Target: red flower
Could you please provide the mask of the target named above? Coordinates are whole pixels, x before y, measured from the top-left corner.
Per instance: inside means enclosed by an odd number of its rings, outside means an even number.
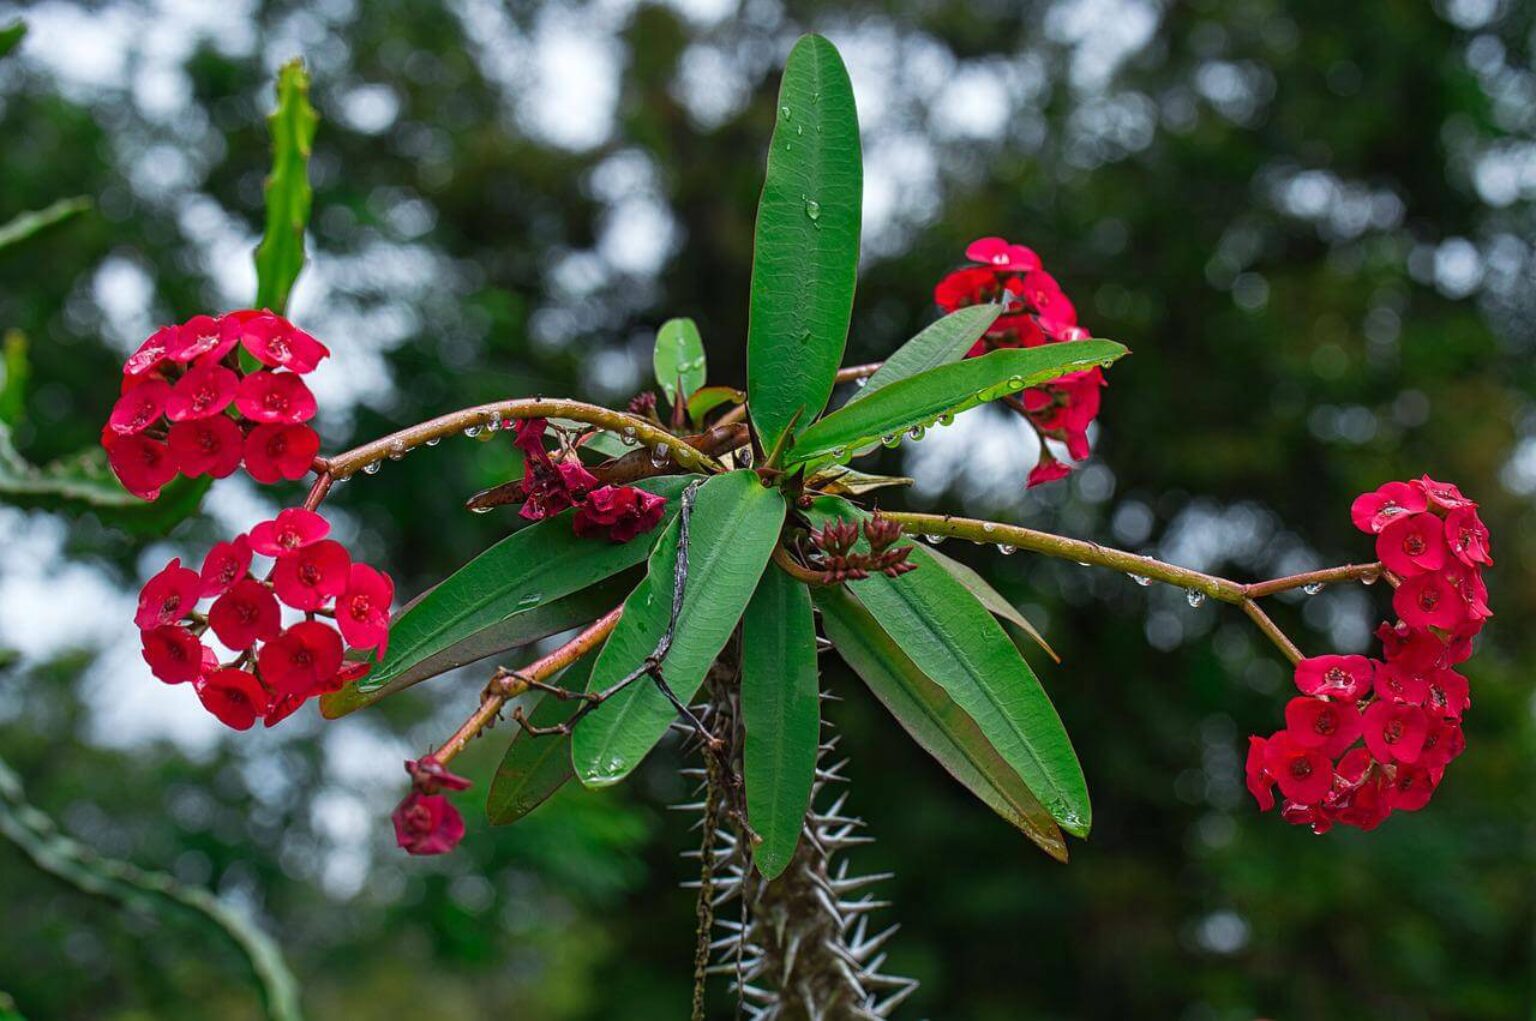
[[[1394,610],[1405,623],[1412,627],[1432,627],[1448,630],[1454,629],[1466,619],[1466,606],[1461,595],[1443,575],[1431,573],[1408,578],[1394,593],[1393,601]]]
[[[120,435],[129,435],[141,432],[158,421],[164,413],[171,388],[164,380],[153,377],[123,392],[116,402],[109,417],[108,424],[113,432]]]
[[[965,256],[972,261],[987,264],[1000,271],[1005,270],[1023,272],[1040,269],[1041,261],[1037,254],[1025,246],[1012,244],[999,237],[985,237],[972,242],[965,250]]]
[[[219,543],[212,547],[205,557],[201,570],[201,593],[203,597],[216,596],[225,592],[239,580],[246,577],[251,564],[252,552],[246,537],[242,535],[230,541]]]
[[[1466,621],[1470,624],[1474,633],[1481,628],[1483,621],[1493,615],[1487,604],[1487,590],[1479,569],[1464,567],[1459,561],[1450,561],[1440,574],[1460,597]]]
[[[208,623],[221,642],[230,649],[240,651],[250,648],[257,641],[273,638],[281,631],[281,612],[276,599],[268,588],[253,579],[247,578],[238,581],[214,602],[208,614]]]
[[[1425,474],[1419,481],[1430,504],[1443,510],[1448,511],[1460,508],[1475,508],[1477,504],[1464,496],[1455,484],[1437,482]]]
[[[336,604],[336,622],[348,645],[355,648],[377,648],[377,659],[382,660],[387,650],[389,619],[388,611],[394,595],[393,583],[388,575],[364,564],[352,563],[347,585]]]
[[[306,425],[260,424],[245,437],[244,456],[247,468],[252,478],[263,484],[275,483],[281,479],[296,480],[303,477],[310,468],[319,449],[319,436]]]
[[[1034,468],[1029,472],[1026,482],[1026,488],[1030,488],[1064,478],[1070,475],[1072,470],[1070,466],[1056,459],[1042,443],[1040,456]]]
[[[181,566],[180,558],[174,558],[158,573],[147,581],[140,592],[134,625],[144,630],[179,622],[193,611],[200,597],[202,584],[199,574]]]
[[[234,372],[220,364],[214,363],[193,367],[176,383],[167,401],[167,416],[174,422],[205,418],[221,413],[236,397],[239,380]]]
[[[1392,809],[1412,812],[1424,807],[1430,799],[1440,779],[1440,775],[1437,771],[1417,766],[1398,766],[1389,786],[1389,804]]]
[[[1381,762],[1415,763],[1420,755],[1428,728],[1428,717],[1416,706],[1395,704],[1386,700],[1377,700],[1368,707],[1364,715],[1364,737],[1371,754]]]
[[[1362,494],[1355,499],[1351,508],[1351,518],[1358,529],[1370,534],[1378,534],[1389,523],[1400,515],[1423,512],[1427,508],[1428,502],[1424,490],[1418,483],[1393,482],[1385,483],[1373,492]]]
[[[289,424],[309,421],[316,413],[316,402],[312,393],[301,377],[292,373],[278,373],[263,371],[250,374],[241,381],[235,399],[238,410],[246,417],[256,422]]]
[[[952,272],[942,279],[935,289],[934,296],[936,302],[945,312],[953,312],[960,308],[995,300],[1001,295],[1001,289],[996,272],[989,268],[969,267]]]
[[[325,691],[341,667],[343,654],[341,638],[334,629],[317,621],[304,621],[296,624],[261,647],[257,660],[261,676],[280,698],[290,696],[301,699]]]
[[[1447,650],[1445,644],[1433,634],[1420,628],[1412,628],[1405,624],[1391,625],[1384,622],[1377,630],[1377,637],[1382,641],[1387,661],[1400,665],[1409,672],[1422,673],[1438,667],[1446,657]]]
[[[233,344],[222,336],[220,319],[205,315],[199,315],[174,328],[167,340],[166,356],[174,361],[184,363],[209,353],[215,361],[229,351]]]
[[[1438,716],[1459,721],[1466,709],[1470,707],[1470,687],[1466,677],[1451,669],[1436,670],[1428,680],[1426,688],[1425,708]]]
[[[573,527],[577,535],[586,537],[606,534],[612,542],[627,542],[640,534],[651,530],[660,522],[667,500],[662,497],[628,486],[604,486],[590,492],[574,516]]]
[[[190,477],[205,475],[215,478],[225,478],[239,467],[243,455],[244,438],[234,421],[222,414],[212,417],[179,422],[172,426],[168,438],[169,449],[181,473]]]
[[[1302,660],[1295,667],[1295,683],[1299,690],[1308,695],[1355,701],[1371,690],[1377,666],[1372,660],[1360,655],[1325,655]]]
[[[1361,715],[1355,707],[1347,703],[1335,702],[1304,696],[1291,699],[1285,709],[1287,732],[1298,745],[1321,749],[1329,759],[1334,759],[1361,735]]]
[[[1054,277],[1042,270],[1035,270],[1025,275],[1023,295],[1039,316],[1063,324],[1075,324],[1077,320],[1075,308],[1062,291]]]
[[[124,391],[130,388],[138,381],[152,372],[165,362],[167,348],[175,332],[175,327],[162,327],[144,341],[134,354],[125,361],[123,385]]]
[[[1399,515],[1381,530],[1376,543],[1377,555],[1386,569],[1403,578],[1441,569],[1446,560],[1445,525],[1437,515],[1425,513]]]
[[[176,463],[166,443],[149,439],[141,434],[116,437],[108,448],[108,458],[111,469],[127,490],[142,499],[153,500],[158,496],[160,488],[169,482],[177,473]]]
[[[1276,780],[1268,773],[1265,763],[1267,741],[1256,735],[1250,735],[1249,740],[1249,748],[1245,770],[1247,788],[1257,801],[1262,812],[1273,808],[1275,804],[1273,789]]]
[[[1287,731],[1280,731],[1270,737],[1264,746],[1265,769],[1275,779],[1286,798],[1305,805],[1320,803],[1333,785],[1332,761],[1318,748],[1302,745]]]
[[[1445,534],[1450,550],[1467,567],[1491,566],[1493,562],[1490,551],[1488,530],[1474,507],[1457,507],[1446,514],[1444,525]]]
[[[1392,808],[1388,780],[1380,767],[1365,772],[1359,781],[1337,798],[1328,808],[1333,820],[1366,831],[1374,830],[1390,813]],[[1314,830],[1322,833],[1315,823]]]
[[[330,599],[341,594],[349,581],[350,557],[344,547],[334,540],[322,540],[278,557],[272,577],[277,597],[293,608],[306,611],[318,609]]]
[[[167,683],[178,683],[194,680],[203,673],[205,648],[191,631],[179,625],[168,624],[141,631],[142,653],[154,676]]]
[[[288,508],[280,511],[274,520],[260,523],[252,528],[250,534],[250,544],[253,550],[267,556],[280,556],[316,543],[325,537],[329,530],[329,523],[320,515],[305,508]]]
[[[394,811],[392,817],[398,845],[412,855],[435,855],[451,851],[462,839],[465,829],[462,817],[445,796],[438,794],[422,794],[413,789]]]
[[[1428,722],[1424,739],[1417,764],[1425,768],[1442,768],[1465,750],[1465,738],[1459,721],[1442,719],[1431,717]]]
[[[204,707],[225,725],[237,730],[248,730],[258,718],[264,716],[271,708],[271,697],[252,674],[243,670],[226,668],[215,671],[200,679],[196,684],[195,690]]]
[[[1375,684],[1375,691],[1379,699],[1398,704],[1418,706],[1424,703],[1428,694],[1428,680],[1421,674],[1408,670],[1403,664],[1388,662],[1380,667],[1376,675]]]
[[[274,368],[287,368],[300,374],[311,372],[329,353],[328,349],[313,337],[289,323],[286,319],[268,312],[247,311],[234,313],[226,319],[226,330],[238,339],[248,352],[264,365]]]

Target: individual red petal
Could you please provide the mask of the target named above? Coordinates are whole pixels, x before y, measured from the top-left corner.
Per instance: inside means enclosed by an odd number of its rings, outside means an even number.
[[[1428,728],[1429,719],[1421,709],[1415,706],[1397,704],[1384,700],[1377,700],[1367,708],[1363,720],[1366,745],[1380,762],[1415,763],[1419,758]]]
[[[1313,697],[1303,696],[1291,699],[1284,710],[1288,734],[1298,744],[1305,747],[1320,748],[1329,759],[1334,759],[1361,735],[1361,714],[1352,704],[1345,702],[1333,702]]]
[[[256,641],[274,638],[281,630],[281,612],[276,599],[268,588],[253,579],[247,578],[236,582],[228,591],[216,599],[208,614],[208,624],[225,647],[238,651],[248,650]]]
[[[345,590],[349,579],[350,557],[344,547],[334,540],[326,539],[290,552],[279,558],[274,568],[272,578],[277,597],[293,608],[306,611],[318,609]]]
[[[239,467],[244,452],[244,438],[235,422],[226,416],[218,415],[213,417],[179,422],[171,427],[168,439],[170,453],[181,473],[189,477],[207,475],[213,478],[226,478]]]
[[[239,580],[246,577],[251,564],[252,552],[246,536],[241,535],[232,540],[214,545],[205,557],[200,574],[202,596],[206,597],[219,595],[225,592]]]
[[[1470,690],[1467,677],[1451,669],[1441,669],[1434,672],[1428,679],[1424,705],[1433,715],[1459,721],[1466,709],[1470,707]]]
[[[268,312],[247,312],[229,322],[228,330],[252,356],[264,365],[274,368],[286,368],[301,374],[311,372],[329,353],[324,345],[283,318]]]
[[[257,656],[261,677],[279,698],[292,697],[302,699],[322,691],[340,669],[343,654],[341,638],[332,627],[317,621],[305,621],[294,625],[274,639],[263,644]]]
[[[166,444],[138,434],[118,437],[108,449],[108,461],[113,472],[127,490],[142,499],[153,500],[159,495],[159,489],[177,475],[177,465]]]
[[[293,373],[261,371],[250,374],[240,382],[235,401],[237,409],[247,418],[257,422],[290,424],[308,421],[316,414],[316,401],[313,394],[300,376]]]
[[[1435,481],[1425,474],[1419,481],[1430,504],[1445,511],[1461,508],[1476,508],[1477,504],[1464,496],[1456,485]]]
[[[1331,761],[1320,749],[1299,744],[1288,731],[1280,731],[1270,737],[1265,746],[1265,768],[1275,779],[1286,798],[1305,805],[1313,805],[1322,801],[1332,787],[1334,774]]]
[[[248,472],[258,483],[269,484],[282,480],[296,480],[303,477],[309,470],[319,449],[319,436],[313,429],[305,425],[261,424],[254,429],[245,437],[244,458]]]
[[[205,315],[199,315],[176,327],[167,342],[166,356],[173,361],[184,363],[211,353],[218,357],[230,350],[234,344],[222,336],[220,319]]]
[[[1471,507],[1457,507],[1447,512],[1444,523],[1445,535],[1451,552],[1464,564],[1470,567],[1489,566],[1493,564],[1490,549],[1488,528],[1481,520],[1476,509]]]
[[[196,680],[203,672],[205,648],[190,630],[178,625],[168,624],[141,631],[142,655],[155,677],[166,683],[179,683]]]
[[[1428,573],[1406,579],[1393,594],[1393,608],[1400,618],[1411,627],[1433,627],[1449,631],[1467,620],[1467,608],[1461,595],[1442,574]]]
[[[1425,735],[1417,764],[1425,768],[1437,769],[1445,766],[1464,751],[1466,741],[1459,721],[1431,717],[1427,723]]]
[[[960,308],[995,300],[1002,293],[996,274],[991,268],[969,267],[952,272],[944,277],[935,288],[934,297],[937,304],[946,312],[952,312]]]
[[[1429,685],[1425,676],[1409,670],[1401,663],[1389,662],[1380,667],[1376,674],[1375,683],[1375,691],[1379,699],[1389,702],[1406,705],[1422,705],[1427,698]]]
[[[206,709],[228,727],[238,730],[249,730],[257,719],[267,714],[271,708],[271,697],[251,673],[240,669],[224,668],[206,675],[195,684],[197,695]]]
[[[1362,494],[1355,499],[1351,508],[1352,521],[1360,530],[1369,534],[1378,534],[1389,523],[1400,515],[1423,512],[1429,504],[1421,484],[1409,482],[1388,482],[1372,492]]]
[[[1033,469],[1029,472],[1026,482],[1026,488],[1031,488],[1067,477],[1072,471],[1070,465],[1057,460],[1042,444],[1040,457]]]
[[[129,388],[158,368],[166,361],[166,350],[175,333],[176,327],[169,326],[161,328],[144,341],[138,349],[126,361],[123,368],[124,378],[123,382],[125,390]]]
[[[1377,555],[1386,569],[1403,578],[1441,569],[1446,559],[1445,529],[1443,520],[1433,513],[1401,514],[1386,525],[1378,535],[1376,546]]]
[[[1455,559],[1446,564],[1441,573],[1445,580],[1458,594],[1463,604],[1464,621],[1479,625],[1493,614],[1487,603],[1487,589],[1479,568],[1465,566]]]
[[[1052,276],[1042,270],[1036,270],[1027,274],[1024,280],[1023,297],[1029,302],[1036,314],[1045,319],[1075,323],[1077,319],[1075,308]]]
[[[135,624],[141,631],[179,622],[193,612],[201,595],[201,580],[198,574],[181,566],[180,558],[175,558],[145,583],[139,595]]]
[[[391,815],[398,845],[412,855],[433,855],[445,853],[455,848],[464,835],[465,827],[461,816],[444,795],[436,794],[422,794],[412,790]]]
[[[1269,775],[1265,766],[1265,752],[1267,741],[1256,735],[1250,735],[1249,740],[1249,749],[1246,762],[1245,773],[1247,787],[1258,803],[1261,811],[1268,811],[1276,805],[1273,790],[1275,782],[1273,777]]]
[[[1397,766],[1388,787],[1389,801],[1391,809],[1412,812],[1424,807],[1430,799],[1441,777],[1436,771],[1418,766]]]
[[[965,250],[966,258],[975,262],[987,264],[997,270],[1023,272],[1040,268],[1041,261],[1037,254],[1025,246],[1010,243],[999,237],[985,237],[972,242]]]
[[[387,650],[389,619],[389,608],[393,600],[394,586],[388,575],[364,564],[352,563],[347,585],[336,604],[336,622],[346,643],[353,648],[377,648],[377,658],[382,660]]]
[[[235,373],[225,366],[216,363],[194,367],[178,380],[171,392],[166,404],[167,416],[174,422],[206,418],[221,414],[235,398],[239,385],[239,380]]]
[[[136,434],[157,423],[165,411],[171,388],[164,380],[152,377],[125,391],[115,403],[108,420],[108,427],[119,436]]]
[[[1375,829],[1392,811],[1387,780],[1383,770],[1378,766],[1364,777],[1358,785],[1336,804],[1328,808],[1328,815],[1332,820],[1367,831]]]
[[[253,550],[264,555],[277,557],[303,548],[321,540],[327,535],[330,526],[322,516],[305,508],[288,508],[280,511],[275,519],[257,524],[250,532],[250,543]]]

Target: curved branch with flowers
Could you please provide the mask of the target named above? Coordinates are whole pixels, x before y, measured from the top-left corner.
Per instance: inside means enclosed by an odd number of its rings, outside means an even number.
[[[467,704],[463,724],[407,767],[409,787],[392,820],[400,847],[418,856],[451,852],[466,832],[452,798],[471,784],[450,770],[459,753],[500,725],[512,734],[487,796],[492,823],[516,822],[572,778],[591,788],[620,783],[672,730],[681,734],[681,770],[699,780],[702,823],[696,1018],[707,974],[722,974],[755,1017],[890,1017],[915,984],[883,971],[873,896],[840,856],[861,841],[822,719],[818,651],[834,647],[915,741],[983,802],[1059,861],[1093,822],[1084,773],[1048,696],[1003,623],[1043,641],[1001,594],[933,547],[949,537],[1098,567],[1238,607],[1294,666],[1296,688],[1275,734],[1250,738],[1247,784],[1261,807],[1321,833],[1335,824],[1372,829],[1393,812],[1422,809],[1464,743],[1459,725],[1471,699],[1461,665],[1489,614],[1481,572],[1493,562],[1476,504],[1454,486],[1429,479],[1390,482],[1354,501],[1353,522],[1374,540],[1374,559],[1281,578],[1242,582],[1012,523],[866,509],[867,494],[904,482],[858,471],[858,457],[912,439],[985,402],[1010,408],[1041,438],[1027,486],[1052,483],[1085,457],[1107,370],[1126,349],[1092,336],[1033,250],[997,237],[978,239],[934,291],[943,316],[880,364],[842,367],[859,248],[861,164],[852,90],[837,52],[812,35],[797,44],[785,69],[757,221],[745,392],[708,383],[703,343],[691,320],[672,320],[659,331],[654,359],[661,398],[643,394],[622,411],[564,399],[525,396],[450,412],[346,451],[323,456],[310,421],[318,407],[303,378],[329,351],[272,307],[199,317],[157,331],[129,361],[102,439],[121,485],[148,501],[176,477],[221,478],[243,469],[259,484],[312,480],[302,503],[211,549],[198,570],[174,560],[143,587],[136,619],[148,665],[161,682],[186,685],[228,727],[274,726],[313,698],[334,719],[452,670],[488,660],[487,682]],[[506,433],[522,462],[521,476],[466,499],[471,512],[516,506],[519,528],[393,615],[394,583],[329,537],[322,505],[334,485],[460,434],[485,440]],[[1260,605],[1282,591],[1381,579],[1393,592],[1379,657],[1304,654]],[[287,282],[264,293],[287,294],[299,261],[262,263]],[[523,662],[519,651],[554,634],[567,640]],[[836,383],[860,383],[829,411]]]

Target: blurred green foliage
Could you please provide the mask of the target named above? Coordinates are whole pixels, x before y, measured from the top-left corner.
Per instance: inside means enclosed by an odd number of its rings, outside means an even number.
[[[1518,175],[1532,143],[1532,11],[1517,4],[1228,0],[1004,3],[912,0],[711,4],[266,3],[182,23],[136,1],[47,5],[0,73],[0,220],[79,193],[98,209],[0,253],[0,325],[30,337],[31,381],[14,439],[27,462],[42,465],[93,445],[134,332],[241,299],[262,214],[272,72],[302,53],[323,124],[314,141],[314,230],[292,313],[351,362],[331,368],[363,389],[325,422],[332,449],[453,407],[514,394],[559,393],[621,401],[642,386],[655,327],[673,315],[694,317],[707,344],[712,383],[742,385],[753,214],[774,113],[772,72],[799,29],[825,30],[850,59],[875,206],[846,360],[875,360],[932,320],[930,288],[972,238],[998,232],[1037,248],[1094,330],[1136,352],[1112,371],[1093,468],[1037,494],[1018,496],[1029,453],[957,476],[942,494],[897,450],[861,467],[929,482],[885,501],[986,513],[1174,555],[1238,576],[1369,556],[1346,511],[1355,492],[1421,471],[1458,482],[1485,505],[1499,563],[1488,576],[1497,615],[1475,660],[1468,746],[1429,808],[1370,833],[1314,836],[1256,812],[1240,788],[1243,737],[1279,721],[1284,670],[1237,615],[1070,565],[959,550],[1043,627],[1063,665],[1025,648],[1071,731],[1094,794],[1096,829],[1064,868],[1048,861],[923,757],[840,665],[829,664],[857,811],[880,838],[858,863],[894,871],[892,968],[924,980],[909,1015],[941,1018],[1516,1018],[1533,1002],[1533,634],[1519,625],[1536,602],[1531,191]],[[685,793],[664,750],[623,789],[596,795],[567,790],[517,826],[493,830],[475,817],[462,850],[442,861],[411,861],[391,850],[386,813],[404,786],[398,760],[442,736],[473,701],[480,677],[434,682],[325,729],[304,720],[205,749],[107,740],[86,649],[0,663],[0,751],[66,832],[108,854],[224,893],[280,939],[313,1018],[370,1019],[426,1003],[439,1018],[674,1019],[685,1009],[692,934],[687,820],[662,808]],[[30,1019],[257,1017],[236,955],[174,924],[117,912],[35,872],[14,849],[0,846],[0,985]],[[506,478],[512,456],[498,444],[452,443],[337,489],[363,550],[413,594],[504,534],[507,519],[460,512],[465,495]],[[1310,651],[1356,640],[1386,599],[1368,588],[1277,605],[1277,616]],[[63,553],[133,590],[144,540],[87,516],[71,518]],[[482,796],[506,732],[479,743],[466,763]],[[165,540],[197,556],[218,530],[194,519]],[[560,134],[612,104],[589,146]],[[143,704],[175,697],[144,675]],[[30,556],[0,531],[7,565]],[[0,607],[23,627],[33,607]],[[661,260],[625,261],[649,243]]]

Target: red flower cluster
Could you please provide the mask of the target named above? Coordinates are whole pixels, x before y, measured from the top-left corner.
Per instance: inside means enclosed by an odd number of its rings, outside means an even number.
[[[319,447],[318,435],[306,423],[316,412],[316,400],[300,376],[313,370],[330,353],[320,342],[274,313],[248,309],[216,317],[202,315],[155,332],[124,364],[121,394],[101,435],[113,471],[129,491],[149,501],[176,475],[226,477],[243,463],[253,479],[262,483],[299,479],[308,471]],[[243,349],[264,367],[258,371],[244,373],[238,356]]]
[[[526,467],[522,485],[523,506],[519,514],[529,520],[540,520],[576,506],[572,527],[577,535],[585,537],[607,536],[613,542],[626,542],[654,528],[660,522],[667,499],[630,486],[599,485],[599,480],[584,468],[573,454],[555,461],[544,447],[543,436],[547,426],[546,419],[525,419],[517,422],[515,444],[524,454]]]
[[[231,541],[218,544],[209,551],[199,573],[173,560],[141,589],[135,623],[140,628],[144,657],[156,677],[167,683],[192,682],[204,707],[233,729],[249,729],[259,717],[270,727],[296,710],[307,698],[335,690],[368,672],[369,664],[344,660],[344,644],[355,649],[374,649],[381,660],[386,650],[393,584],[388,575],[353,560],[339,542],[325,538],[330,526],[321,516],[305,509],[288,509]],[[238,655],[225,665],[201,639],[210,629],[221,644]],[[267,579],[257,580],[250,569],[255,554],[276,558]],[[304,619],[284,629],[280,603],[304,613]],[[206,614],[196,612],[199,600],[214,599]]]
[[[1287,703],[1286,728],[1266,738],[1251,736],[1246,770],[1248,787],[1264,811],[1274,807],[1276,784],[1283,797],[1282,818],[1322,833],[1336,823],[1371,830],[1394,810],[1413,811],[1424,806],[1438,785],[1447,764],[1465,749],[1460,719],[1470,704],[1468,680],[1453,668],[1471,655],[1471,641],[1491,615],[1480,570],[1492,564],[1488,533],[1473,503],[1454,486],[1425,477],[1418,481],[1389,483],[1354,500],[1352,518],[1359,529],[1376,536],[1378,558],[1396,585],[1393,603],[1399,621],[1380,625],[1384,661],[1357,655],[1313,657],[1298,663],[1294,680],[1303,694]]]
[[[948,274],[935,288],[935,301],[946,312],[981,303],[1008,300],[1006,310],[967,355],[972,358],[1000,348],[1023,348],[1088,339],[1089,333],[1078,325],[1075,308],[1033,250],[992,236],[969,244],[965,256],[975,264]],[[1065,477],[1072,468],[1056,459],[1043,441],[1048,438],[1064,442],[1071,457],[1080,461],[1091,453],[1085,430],[1099,412],[1104,378],[1099,368],[1063,376],[1043,386],[1029,389],[1007,402],[1026,418],[1042,439],[1040,459],[1027,478],[1030,487]]]
[[[463,791],[470,786],[470,781],[450,772],[435,758],[429,755],[417,760],[406,760],[405,769],[412,778],[412,789],[391,814],[398,845],[412,855],[435,855],[451,851],[462,839],[466,828],[461,815],[441,792],[445,790]]]

